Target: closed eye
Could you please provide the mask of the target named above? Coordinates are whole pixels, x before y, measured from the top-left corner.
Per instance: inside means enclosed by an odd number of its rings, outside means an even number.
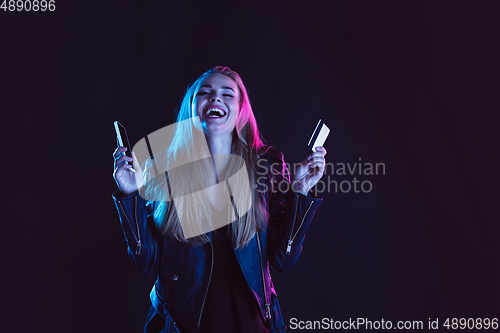
[[[197,94],[197,95],[202,96],[208,94],[208,92],[204,91],[199,91]],[[223,96],[233,98],[234,96],[230,94],[223,94]]]

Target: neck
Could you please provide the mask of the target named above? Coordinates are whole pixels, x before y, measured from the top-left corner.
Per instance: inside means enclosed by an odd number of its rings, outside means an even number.
[[[232,133],[231,135],[219,136],[209,136],[205,135],[210,152],[212,155],[217,154],[230,154],[231,152],[232,140]]]
[[[231,153],[232,135],[218,136],[206,136],[207,143],[211,154],[214,168],[215,176],[215,182],[219,184],[219,175],[225,167],[229,159],[229,154]]]

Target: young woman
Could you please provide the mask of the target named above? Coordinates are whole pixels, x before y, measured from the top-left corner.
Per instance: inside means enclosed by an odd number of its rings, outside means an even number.
[[[149,159],[141,166],[135,154],[130,158],[123,154],[126,148],[118,147],[114,153],[114,177],[119,188],[113,195],[128,246],[129,255],[141,272],[158,278],[150,294],[152,304],[144,330],[150,332],[285,332],[285,327],[269,270],[269,263],[280,272],[286,272],[293,266],[301,252],[304,238],[313,216],[322,199],[313,196],[310,190],[324,173],[326,149],[319,147],[306,158],[294,172],[291,184],[282,153],[264,144],[260,137],[246,89],[239,75],[227,67],[218,66],[201,75],[187,90],[180,108],[175,128],[168,148]],[[178,163],[184,158],[195,163]],[[199,142],[200,132],[206,143]]]

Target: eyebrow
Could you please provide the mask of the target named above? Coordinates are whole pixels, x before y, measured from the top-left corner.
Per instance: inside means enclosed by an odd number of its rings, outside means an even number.
[[[222,89],[228,89],[233,91],[234,92],[233,88],[226,86],[222,86]],[[206,85],[202,85],[200,88],[206,87],[211,88],[212,88],[212,85],[210,85],[204,84]]]

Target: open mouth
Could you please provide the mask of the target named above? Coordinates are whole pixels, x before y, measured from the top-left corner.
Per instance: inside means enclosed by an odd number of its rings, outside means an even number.
[[[223,110],[215,107],[212,107],[204,111],[205,115],[210,118],[221,118],[225,116],[226,114],[227,113]]]

